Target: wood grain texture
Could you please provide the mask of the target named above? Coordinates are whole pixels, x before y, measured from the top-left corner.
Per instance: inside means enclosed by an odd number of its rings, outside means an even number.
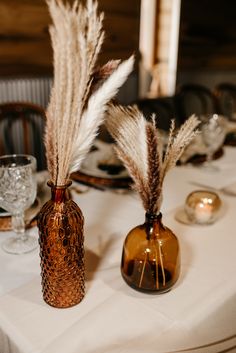
[[[48,28],[51,21],[46,4],[44,0],[0,0],[0,77],[33,76],[52,75],[52,52]],[[105,12],[104,26],[106,33],[106,37],[100,57],[101,63],[113,58],[126,58],[133,53],[138,53],[140,0],[131,0],[127,1],[123,0],[118,1],[104,0],[99,1],[99,9]]]
[[[235,19],[236,5],[236,0],[230,0],[225,1],[219,0],[198,1],[192,0],[182,0],[181,17],[179,48],[179,56],[178,63],[179,69],[197,69],[199,68],[209,70],[236,70],[236,23]]]

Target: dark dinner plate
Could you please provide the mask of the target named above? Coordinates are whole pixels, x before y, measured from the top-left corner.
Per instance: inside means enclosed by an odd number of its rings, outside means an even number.
[[[0,208],[0,217],[5,217],[10,215],[10,213],[1,207]]]
[[[109,188],[129,188],[132,183],[132,179],[130,177],[124,178],[105,178],[93,176],[85,174],[82,172],[78,171],[78,172],[71,174],[71,179],[79,182],[86,185],[91,186],[92,186],[98,189]]]
[[[226,136],[224,143],[226,145],[232,146],[236,146],[236,131],[232,131],[234,132],[229,132]]]
[[[80,170],[76,172],[71,175],[71,179],[90,186],[101,189],[108,188],[129,188],[132,181],[126,169],[120,160],[118,159],[114,150],[114,143],[106,143],[106,142],[96,139],[93,147],[82,164]]]
[[[196,154],[192,156],[185,162],[185,164],[188,163],[194,164],[196,165],[204,163],[206,160],[206,154]],[[224,153],[222,146],[221,148],[216,151],[213,156],[213,160],[214,160],[218,159],[222,157]]]

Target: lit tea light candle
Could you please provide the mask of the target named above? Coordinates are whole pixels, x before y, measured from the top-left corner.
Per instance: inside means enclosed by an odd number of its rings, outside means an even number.
[[[185,206],[185,211],[189,219],[192,223],[203,224],[208,224],[213,223],[216,219],[219,213],[221,206],[221,201],[219,197],[216,193],[210,191],[201,190],[195,191],[188,195],[186,199]]]
[[[210,199],[208,199],[204,198],[202,202],[197,203],[195,207],[195,220],[199,223],[205,223],[209,222],[212,216],[212,212],[213,212],[211,204],[206,201]]]

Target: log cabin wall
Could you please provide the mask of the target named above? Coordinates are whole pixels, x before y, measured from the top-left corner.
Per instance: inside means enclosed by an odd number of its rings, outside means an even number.
[[[236,23],[235,19],[236,9],[236,0],[209,0],[205,1],[187,0],[182,0],[180,23],[178,66],[177,84],[188,83],[200,83],[212,88],[219,82],[229,82],[236,83]]]
[[[41,0],[36,0],[32,1],[28,0],[0,0],[0,77],[14,77],[37,76],[52,74],[52,53],[48,30],[48,24],[51,23],[45,2]]]
[[[24,79],[28,86],[32,84],[32,78],[37,79],[38,86],[43,85],[47,86],[44,81],[45,76],[51,78],[53,73],[52,60],[52,52],[48,28],[50,23],[50,18],[46,4],[44,0],[0,0],[0,101],[3,101],[1,93],[1,80],[3,83],[6,97],[6,84],[9,92],[11,79]],[[122,0],[118,1],[104,0],[98,0],[99,9],[105,13],[104,26],[106,37],[99,60],[103,63],[111,59],[124,59],[129,57],[134,52],[138,59],[139,35],[140,11],[140,0]],[[137,69],[129,81],[130,88],[126,86],[123,93],[121,91],[121,98],[129,97],[129,91],[131,100],[135,98],[137,94]],[[17,90],[21,90],[18,86]]]

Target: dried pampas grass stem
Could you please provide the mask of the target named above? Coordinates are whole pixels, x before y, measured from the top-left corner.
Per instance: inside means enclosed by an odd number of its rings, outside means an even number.
[[[155,125],[155,117],[154,115],[149,123],[140,111],[135,107],[125,107],[112,105],[109,109],[106,125],[110,133],[117,142],[116,149],[118,156],[123,162],[134,181],[134,188],[139,194],[143,203],[144,209],[151,214],[157,214],[160,210],[162,199],[162,191],[163,181],[167,172],[174,167],[186,147],[197,133],[196,128],[199,124],[199,120],[195,116],[191,116],[181,127],[175,135],[175,124],[172,120],[167,147],[164,154],[162,143]]]
[[[45,142],[48,167],[52,182],[57,185],[65,184],[72,172],[78,170],[82,161],[89,150],[98,130],[99,126],[103,121],[107,104],[114,96],[125,81],[132,70],[134,61],[133,57],[122,63],[118,61],[110,61],[103,68],[95,69],[96,62],[104,39],[104,33],[102,28],[103,14],[98,14],[96,1],[88,0],[85,8],[76,0],[72,6],[60,0],[48,0],[47,2],[52,19],[50,31],[54,57],[54,81],[49,104],[46,114],[47,118]]]

